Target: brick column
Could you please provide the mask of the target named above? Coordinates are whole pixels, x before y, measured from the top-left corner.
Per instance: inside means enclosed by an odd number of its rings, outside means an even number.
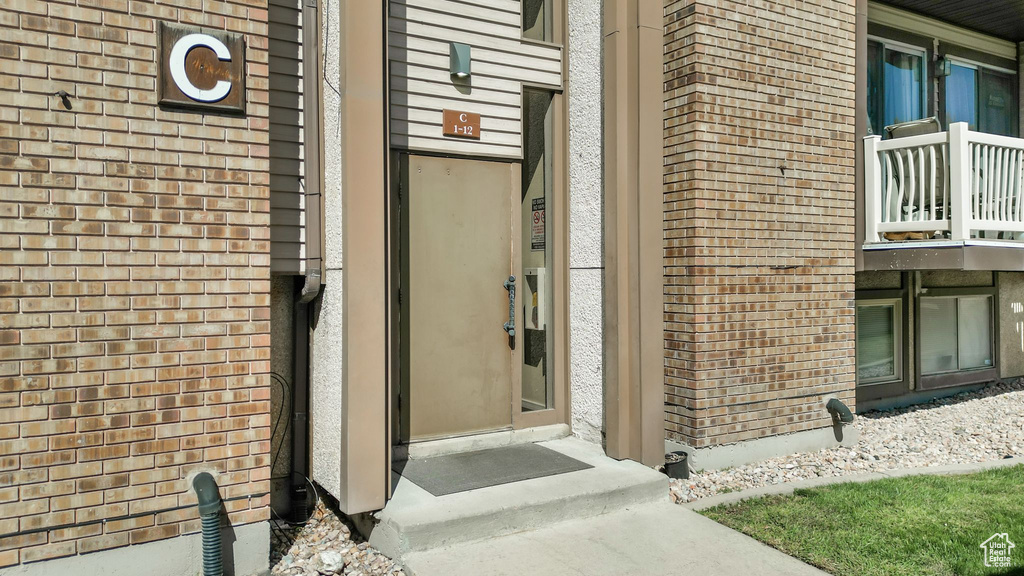
[[[779,4],[755,0],[665,0],[665,75],[666,353],[667,437],[699,448],[831,425],[823,400],[831,393],[854,405],[854,238],[855,0],[819,0]]]

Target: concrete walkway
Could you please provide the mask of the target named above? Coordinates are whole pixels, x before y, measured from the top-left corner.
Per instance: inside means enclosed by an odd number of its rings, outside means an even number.
[[[693,576],[730,576],[741,574],[804,576],[824,576],[825,573],[680,506],[666,502],[645,505],[599,516],[569,521],[534,530],[410,554],[405,559],[406,572],[415,576],[558,575],[618,576],[622,575]]]

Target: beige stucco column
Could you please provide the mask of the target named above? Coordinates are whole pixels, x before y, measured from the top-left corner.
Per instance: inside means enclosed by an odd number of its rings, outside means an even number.
[[[340,4],[341,142],[343,282],[342,385],[339,507],[348,514],[380,509],[385,503],[389,472],[388,420],[387,399],[388,327],[386,273],[387,206],[386,41],[386,9],[384,1],[348,0]]]
[[[605,183],[605,357],[606,361],[605,412],[606,451],[611,457],[633,459],[652,466],[664,461],[664,388],[663,295],[662,134],[663,116],[662,93],[662,11],[660,3],[640,0],[611,0],[605,3],[604,21]]]

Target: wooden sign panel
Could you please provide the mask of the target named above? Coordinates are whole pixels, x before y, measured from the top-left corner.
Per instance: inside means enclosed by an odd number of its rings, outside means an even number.
[[[480,140],[480,114],[450,110],[443,110],[443,111],[443,132],[444,136],[450,136]]]
[[[244,41],[241,35],[227,32],[205,30],[194,27],[172,25],[160,22],[158,53],[159,57],[158,96],[161,105],[243,114],[245,102],[245,56]]]

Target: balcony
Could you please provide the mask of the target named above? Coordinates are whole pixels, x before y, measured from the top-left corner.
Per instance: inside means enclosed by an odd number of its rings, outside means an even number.
[[[865,164],[865,243],[863,247],[867,269],[951,269],[1024,270],[1024,139],[1014,138],[970,131],[966,123],[954,123],[948,131],[882,140],[878,135],[864,138]]]

